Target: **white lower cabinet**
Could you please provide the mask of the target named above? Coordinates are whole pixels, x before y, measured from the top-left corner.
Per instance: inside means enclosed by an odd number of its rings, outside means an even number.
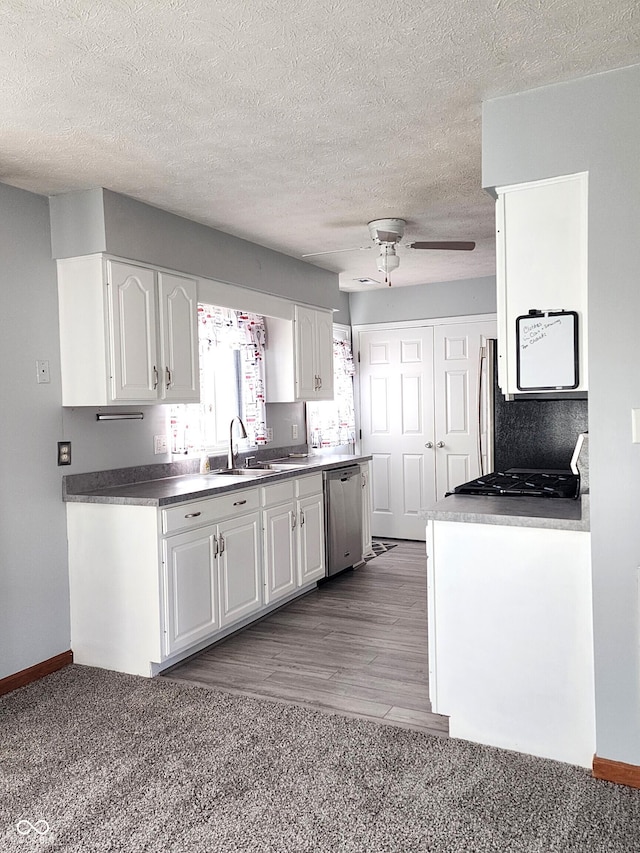
[[[164,579],[166,598],[166,654],[169,655],[189,647],[219,630],[250,615],[262,607],[260,578],[261,572],[259,534],[260,530],[259,513],[226,520],[217,525],[168,537],[163,542]]]
[[[267,603],[276,601],[325,575],[324,521],[322,485],[322,476],[318,474],[263,487],[262,491],[264,538],[265,599]]]
[[[590,539],[589,532],[437,520],[427,523],[429,691],[434,713],[449,716],[450,736],[590,768],[595,750],[595,721]]]
[[[168,537],[163,543],[164,584],[166,603],[165,653],[169,655],[186,648],[215,632],[220,626],[219,599],[215,553],[217,546],[215,526]]]
[[[298,584],[301,586],[325,576],[326,570],[324,539],[324,527],[323,494],[315,494],[297,499],[298,529]]]
[[[288,595],[295,590],[297,583],[296,573],[295,508],[293,500],[286,503],[265,509],[263,514],[264,534],[265,602],[270,603]]]
[[[147,676],[155,673],[250,621],[275,603],[297,594],[325,574],[322,474],[313,474],[263,487],[254,487],[164,508],[71,502],[67,504],[72,649],[77,663]]]
[[[219,579],[220,611],[220,624],[222,628],[234,623],[260,610],[262,606],[260,543],[260,514],[256,512],[240,518],[230,519],[218,525],[218,540],[219,548],[217,556]]]

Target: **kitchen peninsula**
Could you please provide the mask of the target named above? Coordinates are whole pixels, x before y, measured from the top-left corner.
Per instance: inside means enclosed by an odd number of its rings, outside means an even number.
[[[595,728],[589,516],[589,494],[577,500],[516,497],[450,495],[423,512],[427,522],[429,650],[430,695],[434,712],[449,716],[451,736],[589,767],[595,751]]]
[[[370,457],[347,454],[266,460],[254,467],[201,474],[185,472],[184,463],[77,475],[65,478],[64,498],[67,503],[72,646],[75,662],[146,676],[153,675],[315,587],[326,571],[323,484],[323,472],[357,463],[366,468]]]

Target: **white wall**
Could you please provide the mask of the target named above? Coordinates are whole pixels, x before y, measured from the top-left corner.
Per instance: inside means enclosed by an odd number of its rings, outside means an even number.
[[[597,753],[601,757],[640,765],[640,633],[639,629],[640,503],[640,445],[631,444],[631,408],[640,408],[640,177],[638,155],[640,135],[640,66],[633,67],[487,102],[483,109],[483,185],[488,188],[583,171],[589,171],[589,402],[591,510]]]
[[[408,287],[390,287],[362,292],[352,292],[349,299],[351,324],[356,325],[387,322],[400,322],[417,319],[426,319],[492,313],[496,313],[496,283],[495,276],[476,279],[441,282]]]
[[[70,640],[65,511],[61,496],[61,476],[65,469],[57,467],[57,441],[67,438],[62,431],[59,341],[57,326],[56,269],[50,253],[48,199],[0,184],[0,362],[2,366],[2,413],[0,419],[0,445],[3,449],[2,472],[0,479],[0,679],[70,649]],[[36,384],[36,358],[49,360],[51,384]]]

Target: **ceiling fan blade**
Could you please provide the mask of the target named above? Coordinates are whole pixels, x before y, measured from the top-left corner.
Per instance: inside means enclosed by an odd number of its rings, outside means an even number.
[[[301,257],[304,258],[315,256],[331,254],[343,252],[354,251],[358,251],[367,250],[372,248],[372,246],[361,246],[357,247],[353,247],[339,250],[331,250],[319,252],[303,254]]]
[[[414,249],[447,250],[470,251],[475,248],[475,242],[415,242],[407,245],[408,247]]]

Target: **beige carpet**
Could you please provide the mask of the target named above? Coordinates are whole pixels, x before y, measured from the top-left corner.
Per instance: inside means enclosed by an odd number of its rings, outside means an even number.
[[[236,851],[332,853],[402,851],[441,853],[504,851],[629,853],[638,849],[640,834],[640,792],[591,779],[589,772],[566,765],[392,727],[202,689],[73,666],[0,699],[0,851],[161,851],[165,853],[232,853]]]

